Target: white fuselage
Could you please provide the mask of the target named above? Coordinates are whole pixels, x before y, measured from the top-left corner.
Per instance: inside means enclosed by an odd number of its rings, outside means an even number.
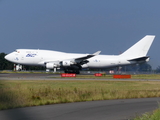
[[[86,54],[80,54],[68,53],[53,51],[48,50],[44,50],[26,49],[19,49],[7,55],[5,58],[14,63],[28,65],[40,65],[45,66],[45,63],[50,62],[60,62],[66,60],[73,60],[71,59],[82,57],[88,55]],[[130,62],[125,59],[124,57],[120,57],[119,55],[98,55],[91,58],[87,59],[89,62],[81,66],[84,68],[88,67],[89,68],[103,68],[117,66],[125,65],[130,64],[134,64],[134,62]]]
[[[14,63],[28,65],[40,65],[44,66],[48,69],[54,69],[61,68],[65,70],[65,72],[72,72],[79,73],[79,69],[80,70],[83,68],[103,68],[119,66],[131,64],[134,64],[148,61],[150,57],[146,56],[155,37],[154,35],[147,35],[144,37],[128,49],[120,55],[99,55],[101,51],[97,51],[96,53],[92,54],[82,54],[68,53],[55,51],[47,50],[26,49],[18,49],[15,51],[5,56],[5,59]]]

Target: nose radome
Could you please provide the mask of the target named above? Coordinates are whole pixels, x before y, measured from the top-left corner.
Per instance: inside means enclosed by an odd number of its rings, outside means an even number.
[[[10,61],[11,57],[10,59],[10,55],[6,55],[5,58],[6,60]]]
[[[8,57],[8,56],[7,54],[5,57],[6,61]]]

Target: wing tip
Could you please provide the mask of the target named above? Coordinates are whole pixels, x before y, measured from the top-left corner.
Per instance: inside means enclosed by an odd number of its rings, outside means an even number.
[[[95,54],[95,56],[100,54],[101,52],[102,51],[98,51],[93,54],[94,56]]]

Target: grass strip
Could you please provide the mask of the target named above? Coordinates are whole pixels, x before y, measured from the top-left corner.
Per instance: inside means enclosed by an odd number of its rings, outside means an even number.
[[[20,81],[22,80],[10,80],[12,81],[1,80],[0,83],[0,110],[1,110],[20,107],[33,106],[52,104],[61,103],[75,102],[86,101],[102,100],[117,99],[139,98],[158,97],[160,97],[160,87],[159,89],[160,82],[150,81],[107,81],[101,80],[97,81],[91,80],[77,80],[79,81],[73,80],[59,80],[61,81],[55,80],[50,80],[52,81],[46,80],[26,80]]]
[[[140,116],[138,116],[132,120],[160,120],[160,109],[156,109],[158,110],[154,110],[153,113],[146,113]]]

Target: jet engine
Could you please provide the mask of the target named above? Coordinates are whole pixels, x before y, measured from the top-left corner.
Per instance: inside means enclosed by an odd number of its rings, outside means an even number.
[[[57,67],[57,64],[53,63],[46,63],[46,68],[48,69],[52,69]]]
[[[62,66],[67,67],[68,67],[74,64],[72,61],[63,61],[61,62]]]

